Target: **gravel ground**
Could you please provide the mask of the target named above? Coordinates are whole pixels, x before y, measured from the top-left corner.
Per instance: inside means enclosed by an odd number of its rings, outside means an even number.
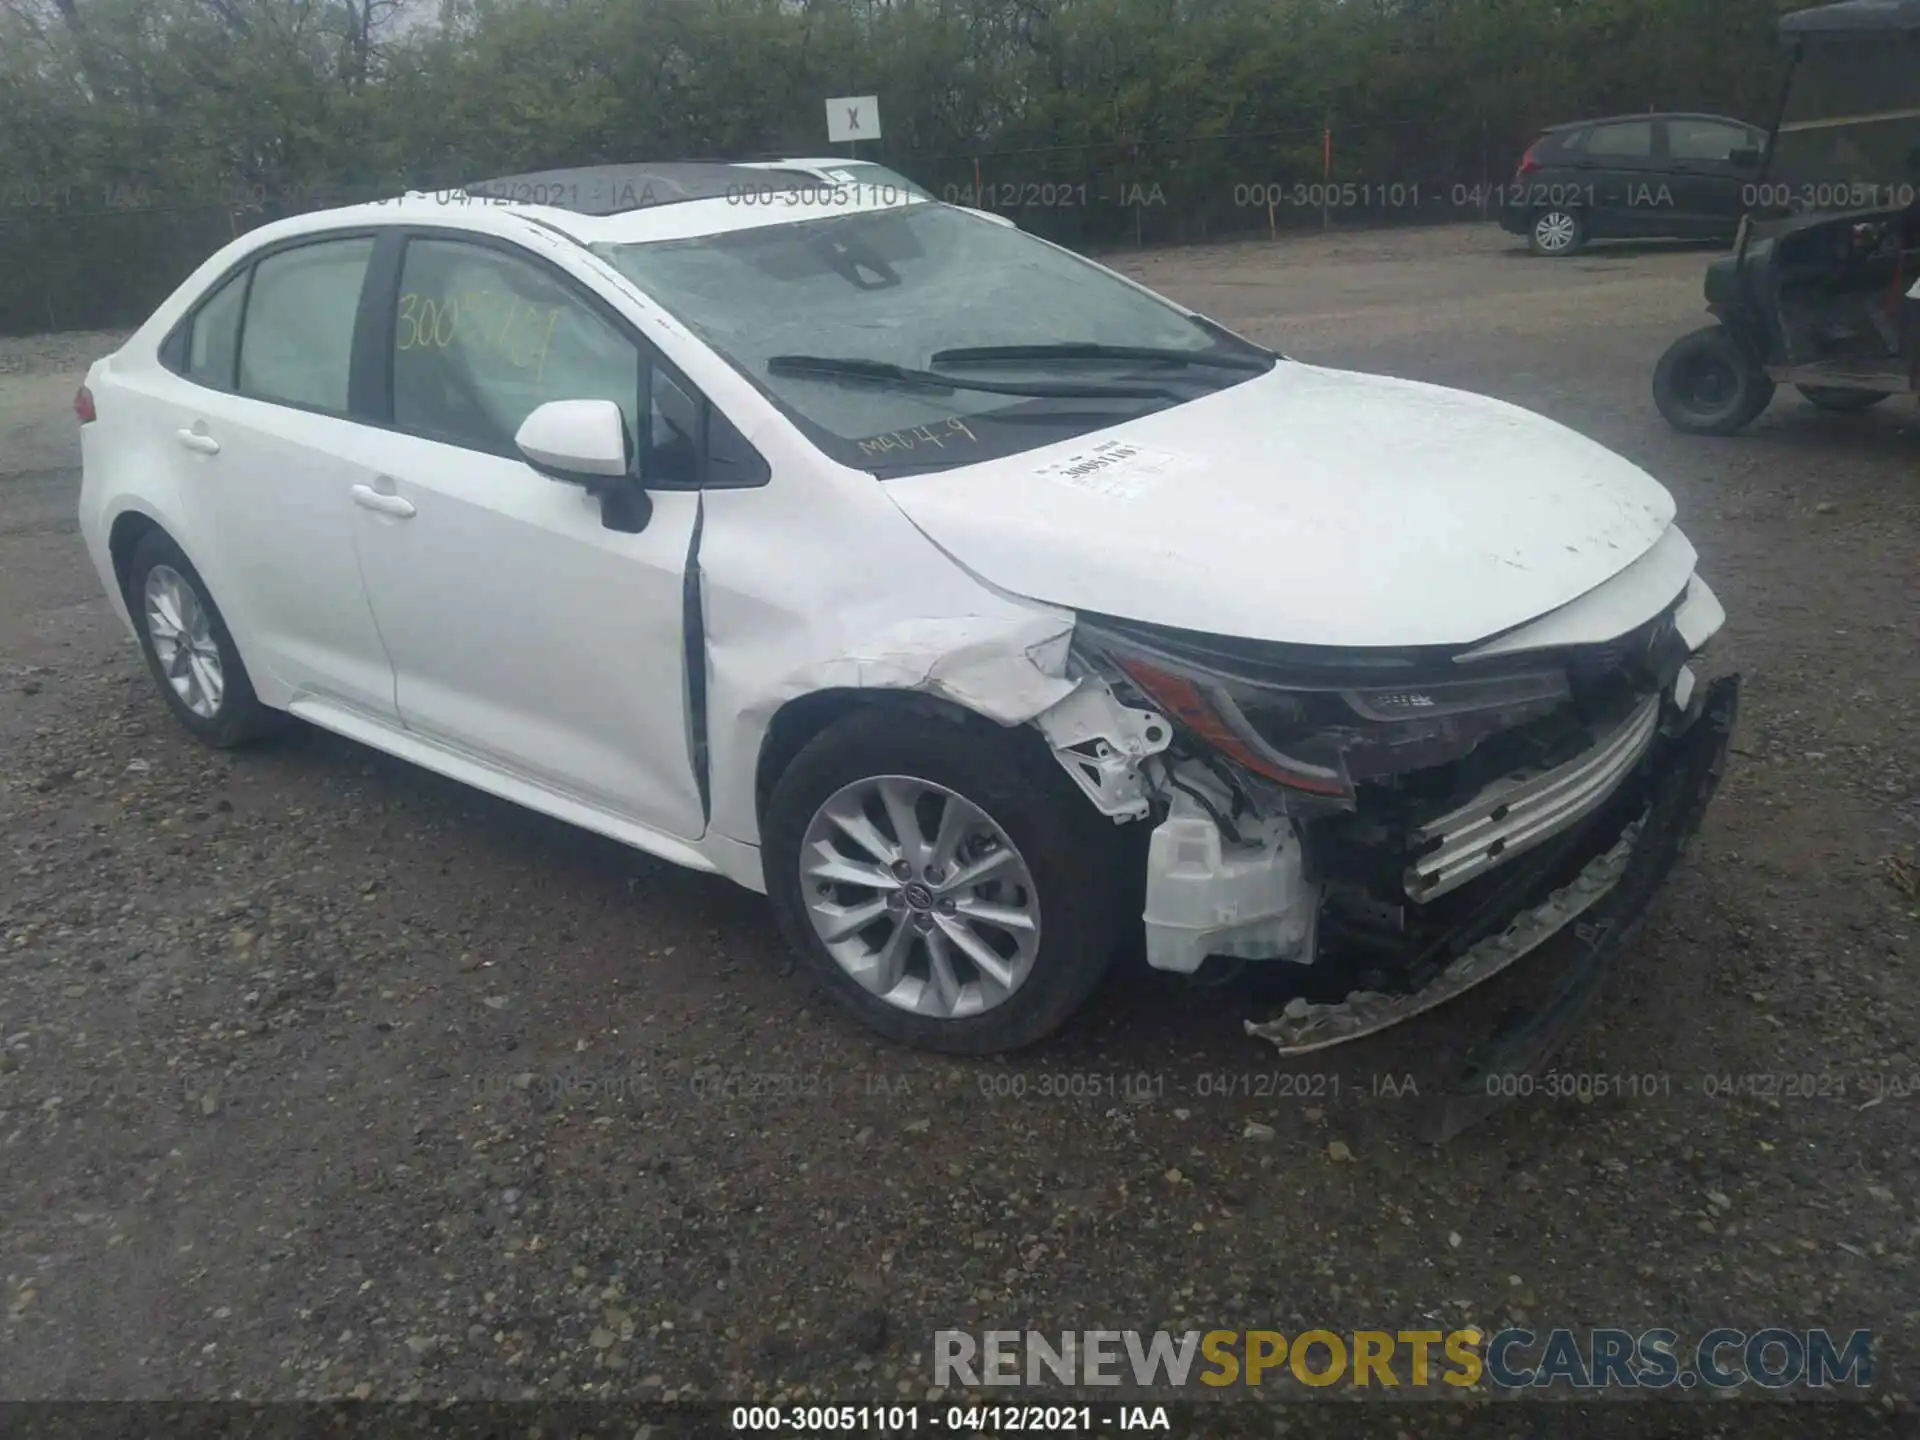
[[[1533,262],[1492,230],[1448,229],[1126,257],[1125,269],[1302,358],[1455,383],[1532,405],[1614,446],[1667,481],[1731,618],[1715,662],[1748,677],[1737,756],[1705,828],[1562,1070],[1646,1079],[1641,1096],[1525,1099],[1443,1148],[1413,1141],[1405,1077],[1430,1077],[1499,1006],[1480,994],[1368,1042],[1284,1068],[1241,1032],[1262,996],[1125,973],[1056,1044],[1010,1061],[954,1063],[885,1047],[838,1017],[787,964],[763,902],[307,729],[237,756],[200,750],[173,724],[99,594],[74,530],[73,385],[112,336],[0,341],[0,1397],[924,1397],[935,1329],[1380,1326],[1871,1327],[1879,1336],[1873,1417],[1914,1403],[1920,1062],[1914,869],[1920,838],[1920,435],[1906,400],[1861,417],[1826,416],[1785,395],[1749,434],[1719,442],[1671,435],[1647,394],[1653,362],[1669,339],[1700,322],[1701,250],[1600,249],[1570,262]],[[1817,1095],[1713,1096],[1718,1076],[1809,1075]]]

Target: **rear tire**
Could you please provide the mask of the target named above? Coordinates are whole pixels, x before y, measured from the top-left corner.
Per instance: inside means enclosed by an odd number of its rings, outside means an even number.
[[[1852,413],[1866,410],[1889,398],[1889,392],[1825,386],[1801,385],[1796,387],[1805,399],[1818,408],[1839,413]]]
[[[1587,238],[1587,228],[1584,218],[1579,211],[1562,207],[1549,207],[1535,213],[1528,231],[1529,247],[1535,255],[1551,258],[1563,258],[1584,249]]]
[[[769,896],[782,932],[833,998],[870,1028],[900,1043],[947,1053],[994,1054],[1030,1045],[1058,1029],[1086,1001],[1110,967],[1120,920],[1116,878],[1121,850],[1113,823],[1098,813],[1034,736],[955,711],[886,703],[857,711],[832,724],[800,751],[778,781],[768,802],[763,838]],[[937,852],[955,799],[954,813],[972,828],[952,845],[958,864]],[[988,914],[1023,921],[1014,928],[996,928]],[[983,875],[985,883],[944,885],[966,874]],[[903,823],[917,832],[901,845]]]
[[[125,596],[148,667],[170,709],[191,734],[213,748],[233,748],[280,729],[285,717],[260,704],[230,633],[203,580],[171,537],[155,528],[140,539],[129,560]]]
[[[1687,433],[1723,435],[1738,431],[1759,415],[1769,404],[1776,388],[1747,347],[1723,326],[1715,325],[1692,332],[1674,343],[1659,360],[1653,377],[1653,394],[1659,410],[1673,427]]]

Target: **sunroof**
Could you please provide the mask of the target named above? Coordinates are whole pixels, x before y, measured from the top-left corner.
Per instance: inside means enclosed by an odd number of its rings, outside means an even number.
[[[608,215],[691,200],[738,197],[744,194],[801,188],[818,183],[802,175],[747,168],[719,162],[678,162],[595,166],[534,172],[470,182],[464,188],[471,195],[500,201],[549,206],[588,215]]]

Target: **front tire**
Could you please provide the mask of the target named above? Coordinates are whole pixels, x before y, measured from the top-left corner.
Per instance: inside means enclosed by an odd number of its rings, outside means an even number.
[[[1801,385],[1796,387],[1805,399],[1818,408],[1839,413],[1851,413],[1863,411],[1889,398],[1889,392],[1811,385]]]
[[[767,806],[764,840],[769,895],[782,931],[830,994],[870,1028],[901,1043],[948,1053],[993,1054],[1031,1045],[1059,1028],[1091,996],[1112,960],[1120,914],[1115,891],[1120,850],[1112,823],[1099,815],[1032,735],[966,715],[907,704],[883,704],[856,711],[830,726],[800,751],[776,785]]]
[[[174,715],[194,737],[215,748],[233,748],[277,729],[282,717],[260,704],[227,626],[202,579],[172,538],[156,528],[141,538],[130,557],[126,581],[126,598],[149,669]]]
[[[1551,207],[1535,213],[1528,234],[1529,247],[1535,255],[1551,258],[1560,258],[1574,254],[1583,248],[1587,239],[1587,228],[1583,216],[1576,210],[1558,207]]]
[[[1657,363],[1652,388],[1658,409],[1673,427],[1687,433],[1723,435],[1738,431],[1759,415],[1769,404],[1776,388],[1747,347],[1723,326],[1715,325],[1692,332],[1674,343]]]

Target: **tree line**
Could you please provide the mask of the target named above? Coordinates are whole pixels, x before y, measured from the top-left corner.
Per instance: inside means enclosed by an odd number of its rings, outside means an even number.
[[[1004,210],[1028,228],[1083,248],[1202,239],[1285,228],[1479,216],[1540,125],[1595,114],[1695,108],[1764,121],[1779,79],[1778,0],[437,0],[201,0],[0,0],[0,332],[132,324],[216,246],[262,220],[327,204],[542,168],[610,161],[828,154],[822,101],[834,95],[878,95],[884,138],[860,149],[947,199]]]

